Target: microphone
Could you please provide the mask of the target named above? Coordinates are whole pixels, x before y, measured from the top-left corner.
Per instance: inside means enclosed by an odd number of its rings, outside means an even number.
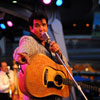
[[[49,36],[47,32],[43,32],[42,35],[43,40],[49,44],[50,44],[51,41]]]

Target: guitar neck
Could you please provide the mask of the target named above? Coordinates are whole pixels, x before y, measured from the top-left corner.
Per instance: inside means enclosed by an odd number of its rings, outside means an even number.
[[[18,69],[16,64],[14,64],[15,68],[14,69],[14,86],[15,90],[14,88],[14,94],[18,94]]]
[[[100,88],[99,88],[95,86],[90,85],[80,82],[76,82],[83,88],[84,88],[92,90],[98,92],[100,92]],[[75,86],[76,87],[75,83],[71,80],[67,79],[63,79],[63,83],[66,85]]]

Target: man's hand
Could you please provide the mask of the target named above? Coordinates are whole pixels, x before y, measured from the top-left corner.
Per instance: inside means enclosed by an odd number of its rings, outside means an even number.
[[[58,53],[61,57],[62,53],[58,44],[56,43],[54,42],[56,41],[52,41],[50,44],[50,48],[49,46],[50,51],[54,52],[52,53]]]
[[[25,53],[18,53],[19,56],[17,62],[20,64],[29,64],[29,56]]]

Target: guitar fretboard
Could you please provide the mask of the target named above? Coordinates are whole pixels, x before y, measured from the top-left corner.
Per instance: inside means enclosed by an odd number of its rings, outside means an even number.
[[[92,85],[87,84],[80,82],[76,82],[83,88],[89,89],[95,91],[100,92],[100,88]],[[66,85],[76,86],[74,82],[71,80],[67,79],[63,79],[63,83]]]

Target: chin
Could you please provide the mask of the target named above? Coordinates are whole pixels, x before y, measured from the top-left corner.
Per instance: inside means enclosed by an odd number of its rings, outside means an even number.
[[[43,38],[41,38],[39,39],[43,41]]]

